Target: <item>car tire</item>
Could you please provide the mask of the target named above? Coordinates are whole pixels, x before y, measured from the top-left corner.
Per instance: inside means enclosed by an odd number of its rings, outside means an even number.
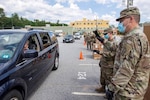
[[[17,90],[12,90],[8,92],[1,100],[23,100],[22,94]]]
[[[59,54],[57,52],[56,54],[54,62],[54,65],[52,70],[57,70],[59,66]]]

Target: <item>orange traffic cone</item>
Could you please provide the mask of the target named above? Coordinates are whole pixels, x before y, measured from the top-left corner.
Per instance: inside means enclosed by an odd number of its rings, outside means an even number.
[[[80,53],[80,59],[79,57],[80,60],[85,59],[83,57],[82,50]]]

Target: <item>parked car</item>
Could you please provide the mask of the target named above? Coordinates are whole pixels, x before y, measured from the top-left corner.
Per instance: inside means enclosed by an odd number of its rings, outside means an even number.
[[[56,37],[60,37],[59,33],[54,33]]]
[[[74,36],[69,34],[70,35],[65,35],[63,39],[63,43],[71,43],[75,42]]]
[[[76,39],[80,39],[81,37],[80,33],[75,33],[74,38]]]
[[[64,35],[63,34],[58,32],[56,32],[54,33],[56,37],[60,37]]]
[[[44,75],[48,74],[52,70],[57,70],[59,65],[59,47],[57,39],[53,33],[45,30],[29,30],[31,31],[23,30],[0,30],[0,99],[3,100],[26,100],[28,96],[33,89],[37,82],[39,82],[41,78],[42,79]],[[27,45],[27,49],[23,49],[25,48],[25,44]]]

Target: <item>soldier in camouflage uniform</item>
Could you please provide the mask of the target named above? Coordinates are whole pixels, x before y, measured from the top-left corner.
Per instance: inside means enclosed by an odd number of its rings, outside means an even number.
[[[92,33],[90,37],[91,37],[91,45],[93,51],[93,44],[96,43],[96,39],[95,34]]]
[[[86,43],[87,42],[86,37],[87,37],[87,33],[85,32],[83,33],[84,37],[84,42]]]
[[[89,32],[86,37],[86,39],[87,49],[90,50],[92,49],[91,40],[92,42],[91,35]]]
[[[103,51],[98,54],[100,54],[103,56],[101,57],[99,65],[100,65],[100,73],[101,71],[100,78],[100,82],[102,86],[100,88],[96,88],[95,90],[100,93],[103,92],[105,92],[105,86],[106,86],[110,83],[113,73],[113,67],[115,56],[117,45],[118,44],[114,42],[113,31],[111,28],[109,28],[103,31],[106,33],[104,34],[105,40],[100,42],[103,44]]]
[[[146,36],[143,32],[139,27],[140,15],[139,9],[136,7],[129,7],[129,8],[122,10],[120,14],[120,18],[119,18],[115,20],[120,22],[118,26],[119,31],[123,34],[125,35],[118,47],[117,50],[114,65],[114,75],[112,79],[110,84],[108,86],[108,90],[106,93],[108,100],[112,100],[111,97],[114,96],[114,100],[143,100],[143,99],[148,87],[149,78],[150,74],[150,61],[149,44],[148,40]]]

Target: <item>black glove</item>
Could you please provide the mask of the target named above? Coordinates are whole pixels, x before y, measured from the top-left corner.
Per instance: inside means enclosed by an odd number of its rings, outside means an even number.
[[[97,52],[95,53],[100,54],[100,51],[98,50],[93,50],[93,52]]]
[[[96,36],[100,36],[99,35],[97,31],[98,30],[93,31],[93,32]]]
[[[96,36],[96,38],[102,43],[104,43],[104,39],[100,36],[99,35],[97,31],[98,30],[93,31],[93,32]]]
[[[113,100],[113,96],[114,92],[113,92],[108,89],[107,88],[106,93],[107,100]]]

